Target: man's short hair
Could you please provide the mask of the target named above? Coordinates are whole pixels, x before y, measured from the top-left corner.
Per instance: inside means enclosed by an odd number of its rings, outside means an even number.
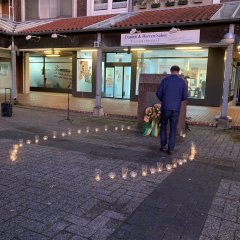
[[[179,66],[175,65],[171,67],[170,70],[171,72],[175,71],[179,72],[180,70]]]

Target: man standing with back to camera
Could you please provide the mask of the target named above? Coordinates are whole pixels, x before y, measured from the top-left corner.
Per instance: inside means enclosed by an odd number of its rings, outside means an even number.
[[[175,146],[175,142],[177,130],[177,125],[180,113],[181,102],[187,99],[187,86],[184,80],[179,77],[179,73],[180,69],[178,66],[172,66],[170,69],[171,75],[170,75],[163,79],[158,88],[156,95],[161,102],[162,105],[161,110],[161,115],[160,138],[160,151],[165,151],[166,144],[168,144],[167,152],[170,156]],[[170,128],[169,139],[167,139],[167,130],[168,120],[170,123]]]

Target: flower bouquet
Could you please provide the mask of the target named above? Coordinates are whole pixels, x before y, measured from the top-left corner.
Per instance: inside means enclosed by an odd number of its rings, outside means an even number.
[[[159,126],[161,113],[160,108],[161,108],[161,104],[159,103],[157,103],[152,106],[145,109],[144,122],[144,131],[143,135],[146,136],[151,136],[158,137],[159,133]]]

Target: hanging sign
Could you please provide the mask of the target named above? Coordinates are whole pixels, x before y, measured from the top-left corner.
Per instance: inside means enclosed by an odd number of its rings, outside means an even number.
[[[125,34],[121,34],[121,46],[127,46],[158,45],[168,45],[175,44],[173,45],[180,44],[188,44],[199,43],[200,39],[200,30],[198,29],[196,30],[179,30],[175,32],[167,31],[169,32],[153,32],[143,33]]]

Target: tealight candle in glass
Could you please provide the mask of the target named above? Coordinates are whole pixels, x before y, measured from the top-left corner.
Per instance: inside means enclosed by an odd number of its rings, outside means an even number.
[[[142,176],[147,176],[147,166],[146,165],[142,165]]]
[[[162,172],[163,170],[163,163],[161,162],[157,162],[157,172]]]
[[[182,133],[182,138],[186,138],[186,133],[184,133],[186,132]]]
[[[46,141],[48,140],[48,136],[43,136],[43,140]]]
[[[95,128],[95,132],[99,132],[99,128]]]
[[[109,178],[113,180],[116,176],[116,173],[114,172],[110,172],[109,174]]]
[[[53,131],[53,139],[56,139],[57,137],[57,132],[55,131]]]
[[[127,126],[127,129],[130,130],[132,128],[129,126]]]
[[[123,179],[127,179],[128,172],[128,168],[127,167],[123,167],[122,170],[122,177]]]
[[[77,132],[79,134],[81,134],[81,129],[78,129]]]
[[[31,140],[26,140],[26,144],[29,144],[27,145],[31,144]]]
[[[183,153],[183,162],[186,163],[188,159],[188,154],[187,153]]]
[[[181,167],[183,164],[183,160],[182,159],[178,159],[178,163]]]
[[[155,174],[157,170],[156,169],[155,167],[151,167],[150,169],[150,173],[153,174]]]
[[[67,132],[68,135],[70,136],[72,133],[70,127]]]
[[[189,160],[192,161],[194,160],[195,156],[196,155],[192,154],[189,156]]]
[[[100,181],[101,179],[101,170],[99,169],[95,169],[95,179],[96,181]]]
[[[116,131],[118,131],[118,127],[116,125],[115,130]]]
[[[35,135],[35,139],[34,140],[37,145],[39,142],[39,136],[37,135]]]
[[[63,131],[61,134],[62,137],[65,137],[66,135],[65,131],[64,133]]]
[[[18,142],[19,147],[23,147],[23,141],[24,143],[23,139],[19,139],[19,144]]]
[[[178,160],[176,159],[175,158],[172,162],[172,166],[173,168],[177,168]]]
[[[137,176],[137,172],[135,171],[131,171],[130,174],[131,177],[134,178]]]
[[[90,129],[89,127],[86,127],[86,132],[89,133]]]
[[[166,167],[167,171],[171,171],[173,167],[172,164],[167,164]]]
[[[108,131],[108,126],[106,124],[104,127],[104,131]]]
[[[124,125],[121,125],[121,131],[124,131]]]

